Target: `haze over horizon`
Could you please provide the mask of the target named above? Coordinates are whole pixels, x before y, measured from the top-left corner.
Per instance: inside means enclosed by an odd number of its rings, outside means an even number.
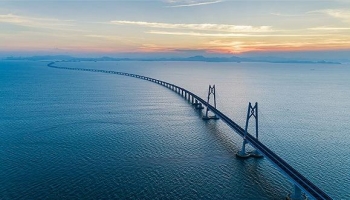
[[[334,59],[346,59],[350,53],[350,2],[342,0],[313,1],[303,1],[299,0],[285,1],[190,0],[116,1],[51,1],[0,1],[0,57],[8,56],[27,55],[59,54],[93,56],[150,56],[168,56],[175,57],[199,55],[248,56],[269,56],[302,57]]]

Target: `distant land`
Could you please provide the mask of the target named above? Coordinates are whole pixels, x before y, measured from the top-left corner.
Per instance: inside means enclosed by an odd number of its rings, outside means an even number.
[[[279,63],[294,63],[299,64],[297,63],[304,64],[342,64],[339,62],[334,61],[316,60],[304,60],[288,58],[278,57],[239,57],[235,56],[227,57],[205,57],[200,55],[196,56],[180,58],[120,58],[106,57],[88,58],[84,58],[74,57],[67,55],[46,55],[42,56],[20,57],[7,57],[2,60],[17,60],[40,61],[67,61],[71,62],[88,61],[96,61],[94,62],[101,61],[186,61],[209,62],[234,62],[238,63],[243,62],[256,62]]]

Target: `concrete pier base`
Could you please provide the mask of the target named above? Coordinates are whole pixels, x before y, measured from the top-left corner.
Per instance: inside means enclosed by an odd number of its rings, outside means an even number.
[[[252,157],[257,158],[263,158],[263,155],[258,152],[257,150],[253,150],[255,151],[245,152],[240,151],[236,153],[236,155],[238,158],[242,158],[244,159]]]
[[[246,152],[244,152],[240,151],[236,153],[236,156],[239,158],[243,158],[243,159],[251,157],[250,156],[250,154]]]
[[[215,115],[213,116],[203,116],[202,119],[205,120],[219,120],[219,118]]]
[[[255,150],[253,151],[247,153],[249,153],[251,157],[259,158],[263,158],[263,156],[259,151]]]

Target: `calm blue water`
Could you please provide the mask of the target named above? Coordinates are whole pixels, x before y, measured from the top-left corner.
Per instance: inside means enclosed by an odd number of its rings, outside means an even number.
[[[146,81],[116,75],[46,68],[47,62],[0,61],[0,199],[283,199],[292,188],[292,184],[265,159],[254,159],[242,160],[236,159],[235,154],[241,147],[242,139],[220,121],[203,121],[201,112],[194,109],[181,97],[167,89]],[[134,73],[164,80],[186,88],[202,97],[206,97],[208,84],[216,84],[218,108],[240,125],[244,125],[248,102],[259,102],[260,132],[259,139],[332,197],[336,199],[350,199],[350,65],[330,65],[246,63],[160,62],[81,62],[77,63],[59,63],[58,66],[104,69]]]

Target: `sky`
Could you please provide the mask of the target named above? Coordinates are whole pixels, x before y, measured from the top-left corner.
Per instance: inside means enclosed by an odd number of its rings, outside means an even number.
[[[10,55],[18,53],[37,54],[74,54],[97,55],[161,54],[174,55],[210,54],[237,55],[257,53],[278,52],[330,52],[334,54],[340,52],[350,55],[350,0],[295,0],[291,1],[281,0],[145,0],[76,1],[70,0],[53,1],[49,0],[34,1],[25,0],[0,0],[0,54],[5,55]]]

